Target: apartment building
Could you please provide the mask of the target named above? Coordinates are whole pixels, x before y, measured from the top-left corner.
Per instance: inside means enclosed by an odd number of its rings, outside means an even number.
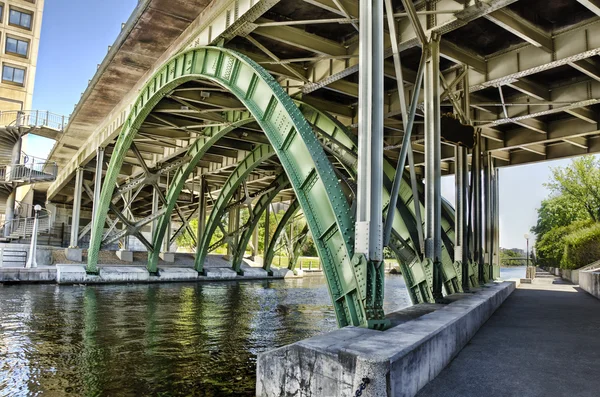
[[[0,40],[1,44],[0,57],[1,66],[0,93],[0,111],[30,110],[31,108],[42,22],[44,0],[0,0]]]

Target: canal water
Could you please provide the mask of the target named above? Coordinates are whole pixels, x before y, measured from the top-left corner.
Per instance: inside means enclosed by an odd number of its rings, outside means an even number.
[[[325,282],[322,277],[307,277],[302,279],[246,282],[225,282],[217,283],[81,286],[35,285],[0,285],[0,396],[234,396],[253,395],[255,386],[255,363],[257,353],[336,329],[336,322]],[[390,312],[410,305],[402,276],[386,276],[385,311]]]

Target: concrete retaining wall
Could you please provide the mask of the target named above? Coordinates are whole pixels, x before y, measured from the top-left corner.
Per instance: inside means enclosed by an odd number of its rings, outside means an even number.
[[[548,272],[552,274],[562,278],[563,279],[571,282],[574,284],[579,284],[579,276],[580,270],[563,269],[552,267],[548,267]]]
[[[579,284],[581,288],[589,293],[594,296],[600,299],[600,271],[582,271],[579,275]]]
[[[393,314],[392,317],[409,317],[421,308],[424,314],[382,332],[362,328],[348,327],[302,341],[271,351],[259,354],[257,362],[257,396],[299,395],[304,396],[354,396],[364,377],[371,381],[364,390],[362,396],[380,397],[389,396],[413,396],[439,373],[466,344],[481,326],[515,289],[519,282],[511,281],[489,285],[475,293],[451,295],[455,302],[445,305],[418,305]]]

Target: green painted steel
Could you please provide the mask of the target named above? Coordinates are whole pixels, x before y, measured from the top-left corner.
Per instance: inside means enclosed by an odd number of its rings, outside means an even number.
[[[194,171],[198,163],[202,158],[208,149],[227,133],[254,120],[253,116],[249,112],[232,111],[224,113],[224,117],[226,122],[222,125],[212,126],[203,130],[202,135],[197,138],[190,146],[186,153],[186,157],[190,158],[189,162],[177,170],[166,196],[167,202],[166,212],[159,220],[153,235],[153,250],[149,253],[147,269],[152,273],[156,272],[160,251],[165,234],[178,198],[188,178]]]
[[[279,221],[272,237],[270,240],[269,245],[265,252],[263,260],[263,269],[267,271],[271,275],[271,265],[276,251],[276,247],[285,228],[288,222],[295,214],[300,208],[298,200],[294,200],[287,209],[282,217]]]
[[[162,97],[175,88],[191,80],[206,80],[217,84],[236,96],[255,118],[271,143],[290,181],[306,217],[322,262],[339,325],[375,326],[383,317],[383,310],[372,310],[372,305],[377,293],[367,286],[368,270],[365,264],[352,262],[353,255],[354,217],[333,168],[320,144],[296,105],[272,76],[252,60],[231,50],[214,47],[200,47],[178,54],[164,65],[148,82],[142,90],[121,130],[104,180],[99,207],[96,213],[88,258],[88,272],[97,272],[97,263],[104,221],[121,166],[139,128],[145,119]]]
[[[428,262],[419,260],[418,249],[418,237],[417,228],[424,226],[415,224],[415,205],[421,205],[421,213],[424,213],[424,207],[423,187],[419,185],[420,195],[415,202],[409,176],[405,175],[400,188],[393,225],[394,232],[392,236],[393,241],[389,246],[398,258],[403,274],[407,275],[407,284],[413,303],[434,302],[433,295],[425,290],[433,287],[433,264]],[[298,102],[299,107],[318,135],[329,142],[331,152],[341,163],[346,165],[350,174],[354,175],[356,167],[356,141],[347,129],[337,120],[328,114],[302,102]],[[448,204],[444,203],[442,217],[443,240],[442,263],[442,273],[447,293],[462,292],[460,265],[454,264],[454,213]],[[383,199],[384,207],[389,204],[389,193],[394,175],[396,171],[389,160],[384,159],[384,184]],[[269,252],[266,257],[274,255]]]
[[[202,274],[204,271],[204,262],[209,252],[210,243],[211,239],[227,209],[228,204],[234,195],[248,176],[255,168],[275,154],[273,148],[269,145],[259,145],[249,153],[246,158],[237,165],[234,171],[230,174],[212,208],[203,236],[202,235],[196,251],[195,266],[196,270]]]
[[[236,272],[241,273],[241,265],[246,248],[252,236],[253,232],[257,226],[262,215],[274,199],[281,191],[289,186],[289,181],[286,174],[282,173],[273,181],[269,187],[269,191],[261,196],[257,201],[253,208],[248,221],[248,226],[242,233],[236,245],[237,249],[233,257],[232,266]]]
[[[302,249],[308,238],[310,233],[309,232],[308,226],[304,226],[306,227],[301,231],[297,237],[296,241],[293,242],[293,247],[291,256],[288,260],[288,269],[293,271],[297,264],[299,257],[300,250]]]

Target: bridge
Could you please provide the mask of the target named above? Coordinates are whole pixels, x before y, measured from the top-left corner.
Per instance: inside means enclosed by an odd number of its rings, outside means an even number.
[[[193,278],[206,276],[209,253],[226,245],[228,265],[235,276],[251,272],[271,278],[277,241],[296,214],[302,214],[308,225],[295,240],[291,252],[298,251],[310,233],[315,243],[340,327],[353,326],[381,330],[392,324],[384,309],[382,250],[385,245],[398,260],[413,304],[446,304],[472,290],[501,302],[513,287],[505,285],[479,289],[499,277],[499,168],[600,152],[598,113],[600,98],[600,4],[592,0],[555,2],[502,0],[476,1],[238,0],[189,1],[141,0],[92,78],[65,128],[64,120],[54,137],[58,141],[49,158],[59,168],[54,182],[41,186],[57,217],[72,219],[67,259],[84,264],[76,282],[102,278],[102,252],[119,243],[118,259],[131,261],[135,243],[147,251],[145,277],[162,278],[160,264],[176,261],[172,249],[179,236],[188,235],[195,247]],[[261,268],[242,267],[248,250],[256,255],[258,224],[263,214],[267,219]],[[456,176],[456,209],[441,199],[440,177],[451,173]],[[268,221],[273,203],[285,203],[286,210],[271,237]],[[210,241],[218,229],[224,236],[219,242]],[[191,219],[198,219],[195,231]]]

